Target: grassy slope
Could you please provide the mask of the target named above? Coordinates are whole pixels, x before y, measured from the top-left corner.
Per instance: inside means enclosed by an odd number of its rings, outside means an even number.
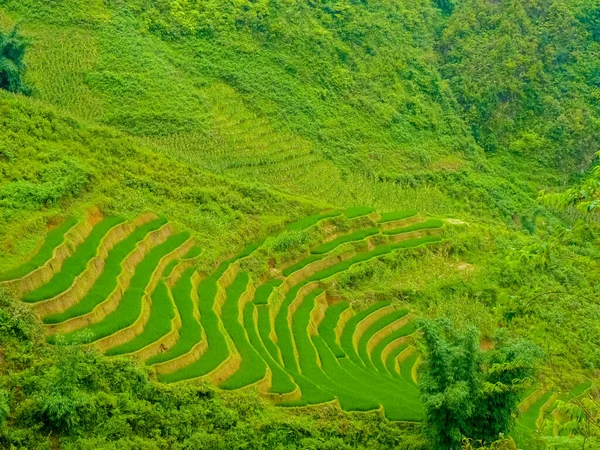
[[[597,280],[585,259],[573,268],[572,255],[562,247],[550,262],[536,262],[557,218],[534,201],[539,188],[560,186],[566,176],[521,157],[536,146],[535,134],[505,136],[501,152],[484,154],[476,147],[470,130],[454,107],[455,98],[438,71],[434,42],[443,18],[428,2],[377,5],[365,11],[311,11],[309,6],[270,16],[265,27],[252,7],[242,18],[214,22],[208,30],[168,9],[152,14],[153,2],[122,1],[117,8],[106,2],[4,0],[0,8],[0,26],[7,27],[18,21],[33,44],[28,54],[29,78],[37,89],[32,100],[0,92],[0,170],[0,272],[21,264],[39,243],[48,223],[83,212],[90,205],[100,205],[104,212],[130,218],[147,209],[161,213],[193,233],[212,262],[216,255],[228,255],[292,219],[313,214],[324,205],[340,208],[361,204],[387,211],[415,209],[434,216],[459,218],[469,224],[447,231],[453,240],[438,253],[420,249],[384,258],[393,270],[382,264],[352,269],[340,279],[335,293],[360,303],[373,297],[402,297],[433,315],[447,315],[461,322],[473,321],[489,336],[504,317],[501,311],[509,311],[536,294],[537,286],[553,292],[570,282],[570,290],[593,295]],[[567,346],[570,365],[599,365],[600,334],[579,326],[582,321],[600,316],[598,307],[582,304],[573,311],[567,297],[530,305],[531,311],[514,319],[510,330],[539,342]],[[487,45],[473,44],[485,58]],[[559,331],[547,324],[569,322]],[[478,61],[465,58],[465,64],[481,67]],[[509,261],[534,261],[519,267]],[[494,86],[487,77],[477,80]]]

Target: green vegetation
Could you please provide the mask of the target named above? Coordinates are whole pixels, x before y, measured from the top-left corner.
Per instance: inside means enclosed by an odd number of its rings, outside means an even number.
[[[340,365],[348,374],[361,383],[363,392],[368,393],[369,397],[376,399],[381,403],[384,409],[386,417],[391,420],[408,421],[418,421],[423,420],[423,407],[417,390],[409,385],[401,384],[396,381],[392,381],[377,375],[356,364],[347,357],[338,360]]]
[[[183,259],[193,259],[198,257],[202,252],[202,251],[201,247],[198,246],[194,246],[184,255]]]
[[[541,351],[527,342],[499,340],[494,349],[487,352],[480,351],[478,331],[473,327],[457,331],[448,320],[424,321],[422,345],[426,353],[419,375],[419,383],[430,431],[435,448],[444,449],[458,446],[464,436],[489,444],[493,443],[501,433],[505,433],[509,430],[517,404],[525,391]],[[525,427],[533,419],[526,416]],[[540,407],[530,413],[538,415]],[[481,388],[480,383],[485,383],[486,389]],[[486,427],[478,426],[485,421]]]
[[[400,371],[400,375],[406,383],[411,384],[416,386],[415,380],[413,379],[412,374],[413,368],[418,359],[419,355],[415,352],[409,356],[399,365]],[[511,406],[514,408],[514,405]]]
[[[322,290],[316,289],[306,296],[298,309],[292,319],[292,332],[298,353],[298,364],[303,375],[315,383],[321,388],[330,392],[337,397],[343,410],[347,410],[368,411],[366,410],[378,409],[378,404],[367,398],[365,398],[364,393],[360,393],[360,388],[355,390],[348,377],[341,377],[342,383],[340,384],[340,378],[336,381],[329,377],[318,364],[318,359],[317,352],[310,337],[309,337],[307,328],[309,323],[310,312],[314,306],[316,296],[322,293]]]
[[[315,248],[311,252],[315,254],[322,254],[327,253],[333,250],[344,243],[358,241],[365,239],[367,237],[378,234],[381,231],[376,227],[371,227],[373,228],[359,230],[352,233],[340,236],[334,239]]]
[[[201,448],[205,446],[220,449],[235,447],[242,440],[251,448],[261,448],[265,440],[275,446],[300,447],[308,442],[340,441],[348,448],[355,446],[385,449],[407,439],[424,450],[426,443],[411,436],[409,432],[374,415],[347,417],[342,412],[330,411],[330,418],[344,422],[343,429],[329,420],[323,421],[321,412],[277,408],[253,397],[246,398],[241,406],[239,396],[225,397],[209,386],[182,384],[167,387],[150,379],[147,372],[137,364],[122,358],[106,358],[77,346],[57,346],[51,360],[41,357],[46,351],[41,330],[36,326],[34,317],[19,305],[0,293],[0,343],[5,354],[26,356],[21,362],[10,358],[4,367],[11,372],[18,371],[22,374],[18,379],[3,374],[0,407],[2,417],[7,417],[1,436],[3,447],[8,442],[18,442],[26,448],[36,448],[44,440],[33,427],[36,423],[47,433],[60,433],[64,445],[80,445],[85,448],[104,448],[115,440],[115,428],[105,429],[106,424],[124,421],[144,415],[145,419],[122,432],[118,445],[124,448],[148,447],[165,448],[175,442],[183,448]],[[21,389],[24,395],[33,397],[37,400],[25,403],[20,411],[6,407],[18,401],[17,394]],[[10,421],[15,413],[21,418],[17,424]],[[184,410],[190,417],[182,418]],[[112,407],[120,402],[121,408]]]
[[[549,401],[553,394],[553,391],[546,391],[534,402],[527,409],[522,415],[519,421],[518,426],[514,429],[517,434],[525,428],[527,435],[530,435],[538,429],[536,422],[538,418],[542,412],[542,407]]]
[[[301,231],[306,229],[317,223],[322,220],[329,218],[336,217],[342,214],[339,210],[333,210],[331,211],[320,214],[306,217],[296,222],[286,225],[285,229],[289,231]]]
[[[265,347],[273,359],[279,363],[279,364],[283,364],[278,348],[275,344],[270,337],[271,328],[270,313],[268,308],[264,305],[257,305],[258,316],[257,325],[259,335]]]
[[[26,69],[24,61],[25,54],[28,44],[15,25],[11,32],[5,33],[0,30],[0,88],[11,92],[27,94],[31,93],[31,90],[24,80],[24,76]]]
[[[176,259],[168,263],[164,270],[163,275],[164,278],[168,277],[172,272],[175,267],[179,264],[180,260]]]
[[[597,0],[442,0],[409,2],[330,0],[322,2],[131,0],[0,0],[0,85],[12,85],[0,91],[0,273],[9,273],[36,254],[50,225],[65,217],[85,218],[92,207],[104,216],[131,220],[147,211],[166,217],[175,230],[187,231],[201,252],[179,294],[178,310],[193,311],[190,278],[203,278],[199,304],[202,326],[190,320],[174,348],[158,359],[184,355],[206,334],[208,348],[198,362],[159,379],[178,382],[206,374],[227,358],[225,319],[212,313],[220,263],[238,254],[241,271],[262,284],[254,303],[242,310],[247,342],[274,375],[273,393],[302,388],[302,398],[270,396],[268,400],[298,406],[334,399],[339,385],[341,403],[367,409],[378,403],[387,419],[424,422],[392,425],[377,412],[342,414],[335,406],[282,409],[249,395],[206,388],[203,379],[164,386],[125,358],[104,358],[90,347],[48,345],[28,310],[43,311],[46,304],[19,305],[21,293],[32,287],[14,280],[4,284],[12,297],[0,313],[0,448],[218,448],[355,448],[515,447],[491,441],[520,429],[517,445],[523,448],[598,448],[600,341],[598,291],[600,280],[599,176],[596,155],[599,140],[600,17]],[[454,330],[440,331],[437,351],[445,347],[454,363],[439,370],[458,382],[436,387],[422,374],[417,388],[410,373],[417,358],[446,361],[421,343],[395,374],[395,358],[423,333],[413,322],[393,338],[415,334],[382,361],[382,346],[365,353],[364,340],[347,355],[335,342],[334,328],[345,304],[360,313],[382,301],[409,307],[416,317],[448,318]],[[357,255],[302,280],[293,290],[315,280],[327,292],[328,307],[317,335],[302,346],[302,371],[291,373],[288,341],[270,340],[272,305],[265,303],[286,265],[301,261],[293,270],[346,249]],[[527,376],[538,390],[559,393],[539,417],[548,419],[539,434],[503,419],[513,416],[521,394],[503,375],[522,340],[544,348],[545,356]],[[52,324],[89,313],[113,291],[127,252],[112,257],[82,303],[45,321]],[[360,239],[325,243],[326,237],[372,227],[370,211],[384,212],[376,233]],[[436,236],[392,245],[396,233],[421,230],[433,225]],[[476,368],[463,361],[452,333],[471,343]],[[66,269],[41,289],[68,288],[74,278]],[[578,400],[563,395],[589,378],[593,386]],[[450,433],[451,444],[438,442],[440,432]],[[476,329],[479,341],[462,331]],[[72,334],[68,344],[85,339]]]
[[[76,277],[83,273],[87,266],[87,263],[96,255],[98,248],[105,236],[113,227],[118,225],[125,220],[119,217],[110,217],[104,219],[94,227],[87,238],[78,246],[76,250],[63,264],[60,273],[55,275],[48,283],[28,293],[23,297],[23,301],[30,303],[34,303],[51,298],[67,290],[73,283]]]
[[[395,250],[421,246],[426,244],[438,242],[442,240],[440,237],[432,236],[428,236],[422,238],[414,239],[392,244],[382,245],[369,252],[360,253],[340,263],[336,264],[316,273],[309,278],[308,281],[313,281],[328,278],[338,273],[349,269],[352,265],[367,261],[374,258],[393,252]]]
[[[347,355],[345,353],[336,341],[335,328],[339,320],[341,314],[351,306],[346,302],[341,302],[329,307],[326,311],[323,319],[318,329],[319,335],[323,341],[330,349],[337,358],[341,358]]]
[[[314,262],[319,261],[323,257],[319,255],[312,255],[299,261],[285,268],[281,273],[286,277],[299,270]]]
[[[414,210],[408,210],[406,211],[394,211],[381,214],[381,219],[380,217],[379,223],[384,223],[401,220],[416,216],[418,211]]]
[[[255,294],[253,302],[257,305],[264,305],[268,304],[268,300],[274,288],[282,284],[282,279],[273,279],[264,283],[257,288]]]
[[[173,287],[171,291],[182,322],[182,325],[179,331],[179,338],[174,346],[165,352],[157,354],[146,361],[147,366],[170,360],[178,357],[190,351],[195,345],[201,341],[201,328],[200,323],[194,318],[194,306],[191,297],[192,285],[191,278],[195,269],[191,268],[185,271],[177,282]]]
[[[406,227],[390,230],[385,232],[385,234],[390,235],[395,235],[415,231],[421,230],[430,229],[442,228],[444,224],[441,220],[437,219],[429,219],[423,222],[410,225]]]
[[[131,340],[125,343],[107,350],[105,354],[110,356],[124,354],[134,352],[143,348],[155,342],[168,333],[171,329],[171,320],[176,316],[169,295],[169,290],[162,279],[157,285],[151,296],[152,304],[150,316],[146,325],[141,333]]]
[[[259,354],[261,358],[265,361],[272,374],[272,384],[269,392],[284,394],[292,392],[296,389],[296,385],[291,378],[280,365],[279,363],[275,361],[265,347],[259,335],[254,322],[254,310],[255,306],[249,302],[244,309],[244,324],[250,343]]]
[[[360,206],[354,206],[356,207],[351,207],[347,208],[344,212],[344,215],[349,219],[350,219],[367,215],[372,213],[375,212],[375,209],[370,207]]]
[[[401,309],[393,312],[382,317],[376,321],[363,332],[357,344],[357,352],[364,365],[368,368],[375,370],[375,368],[372,362],[367,348],[367,344],[374,334],[386,326],[407,315],[409,311],[405,309]]]
[[[373,362],[377,369],[381,373],[385,373],[386,368],[388,374],[394,377],[401,376],[396,371],[396,360],[400,354],[404,351],[409,347],[409,343],[402,343],[395,348],[389,355],[385,362],[384,366],[380,359],[373,359]]]
[[[65,241],[65,233],[73,227],[77,223],[77,219],[73,217],[69,217],[59,225],[51,229],[46,235],[42,244],[37,252],[25,263],[0,275],[0,281],[10,280],[20,278],[28,274],[34,270],[42,266],[51,259],[55,249]]]
[[[117,286],[119,274],[123,271],[121,264],[125,259],[135,248],[138,243],[149,233],[159,228],[166,223],[166,220],[161,218],[147,223],[138,227],[128,236],[123,240],[115,245],[108,254],[105,263],[104,269],[94,284],[79,302],[62,313],[55,314],[44,318],[44,323],[49,324],[59,323],[75,317],[90,313],[99,304],[106,299]]]
[[[298,363],[295,356],[292,332],[288,321],[289,307],[297,295],[300,289],[305,283],[299,283],[289,290],[280,306],[275,319],[274,328],[277,338],[277,345],[280,349],[283,365],[290,372],[295,373],[299,373]],[[316,290],[316,287],[311,293]]]
[[[142,299],[145,293],[145,289],[161,258],[174,250],[187,240],[189,236],[186,232],[168,237],[165,242],[154,247],[136,267],[128,289],[124,293],[116,309],[100,321],[85,328],[86,332],[90,334],[92,342],[110,335],[133,324],[140,315],[143,305]],[[61,340],[69,342],[77,339],[82,331],[76,330],[61,336]],[[57,340],[57,336],[51,336],[49,341],[54,344]]]
[[[388,345],[396,340],[409,335],[415,332],[417,328],[416,322],[410,322],[405,325],[384,338],[374,347],[371,353],[371,360],[376,368],[380,373],[385,374],[387,367],[387,372],[394,376],[395,372],[392,368],[394,367],[394,359],[406,346],[400,346],[393,352],[389,355],[387,360],[383,362],[382,352]]]
[[[356,364],[363,365],[363,363],[358,356],[357,349],[354,345],[353,338],[356,328],[360,321],[364,319],[372,313],[382,308],[390,305],[390,301],[386,302],[378,302],[352,316],[348,321],[342,331],[340,342],[343,352]]]
[[[234,344],[241,356],[241,365],[237,371],[219,386],[224,389],[237,389],[259,381],[266,375],[266,364],[255,348],[250,343],[245,328],[238,321],[239,306],[238,301],[245,290],[249,282],[248,274],[244,272],[240,272],[227,290],[227,298],[222,309],[222,320],[226,331],[232,339]]]
[[[199,299],[198,306],[200,313],[200,319],[202,327],[206,333],[208,344],[208,349],[197,361],[172,373],[161,375],[159,379],[165,382],[174,382],[205,375],[213,370],[222,362],[226,359],[229,353],[227,342],[219,327],[219,318],[214,311],[213,308],[217,291],[217,282],[229,265],[229,260],[220,264],[219,268],[212,274],[201,282],[198,287],[198,293]]]

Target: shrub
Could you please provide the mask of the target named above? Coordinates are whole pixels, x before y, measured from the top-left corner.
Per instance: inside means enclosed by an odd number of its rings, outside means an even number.
[[[7,33],[0,32],[0,88],[16,93],[30,94],[31,90],[28,85],[24,82],[23,77],[26,67],[23,60],[28,43],[19,33],[16,26],[13,30]]]
[[[479,349],[479,333],[473,325],[461,330],[454,329],[450,320],[423,321],[423,338],[421,342],[424,353],[423,363],[420,370],[419,384],[427,417],[428,429],[435,449],[459,449],[464,437],[490,444],[508,432],[512,424],[521,395],[534,374],[535,363],[540,357],[538,348],[522,340],[510,341],[501,332],[497,337],[494,349],[486,352]]]
[[[1,390],[0,391],[0,427],[2,427],[6,422],[8,418],[10,413],[10,409],[8,396],[5,391]]]

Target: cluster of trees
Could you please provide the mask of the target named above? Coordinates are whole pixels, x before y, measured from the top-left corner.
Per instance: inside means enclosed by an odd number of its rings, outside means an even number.
[[[278,56],[292,72],[319,77],[327,101],[335,100],[369,112],[392,132],[392,139],[402,143],[429,130],[449,137],[437,145],[468,149],[470,138],[488,152],[503,151],[537,161],[544,165],[570,170],[575,163],[585,166],[598,148],[600,110],[596,99],[600,64],[596,56],[600,48],[598,26],[599,8],[594,0],[513,0],[498,2],[479,0],[440,0],[400,6],[389,1],[359,2],[344,0],[311,3],[292,1],[283,4],[265,1],[218,2],[214,1],[138,0],[132,3],[144,19],[147,27],[167,39],[205,38],[232,43],[235,38],[253,41],[273,52],[295,50],[309,59],[317,72],[308,71],[292,57]],[[250,93],[257,88],[246,83],[241,75],[231,73],[228,81]],[[319,56],[313,61],[307,48]],[[318,114],[318,108],[312,108],[311,114]],[[314,100],[305,95],[305,102]]]
[[[25,66],[24,60],[27,43],[23,36],[19,34],[18,30],[15,26],[10,32],[4,32],[0,29],[0,89],[4,89],[11,92],[28,94],[32,90],[24,80]]]
[[[421,329],[423,336],[421,341],[424,357],[420,372],[419,383],[427,417],[427,428],[435,450],[459,449],[466,438],[488,446],[508,435],[517,416],[517,407],[524,391],[534,382],[535,368],[542,355],[537,347],[523,340],[510,340],[505,333],[499,333],[493,349],[486,351],[480,349],[479,331],[473,326],[457,330],[448,319],[424,322]]]

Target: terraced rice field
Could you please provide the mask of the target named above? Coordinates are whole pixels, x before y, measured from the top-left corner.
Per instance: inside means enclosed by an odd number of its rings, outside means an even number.
[[[220,262],[212,273],[200,274],[195,268],[203,253],[186,232],[178,232],[164,219],[148,213],[132,221],[95,215],[78,220],[69,218],[52,230],[30,261],[0,276],[1,285],[16,292],[39,315],[45,325],[48,342],[82,342],[95,347],[108,356],[127,355],[143,362],[154,370],[159,380],[168,383],[197,379],[209,381],[226,390],[253,389],[279,405],[295,407],[332,402],[347,411],[382,411],[390,420],[417,421],[424,417],[414,374],[419,358],[411,340],[416,329],[414,312],[386,300],[355,310],[350,304],[327,293],[339,273],[394,251],[441,242],[444,224],[436,219],[427,219],[413,211],[379,214],[366,206],[327,211],[288,225],[281,231],[314,231],[319,241],[297,259],[271,269],[267,278],[254,279],[241,262],[249,256],[266,258],[260,242],[247,245],[236,257]]]
[[[511,434],[519,448],[529,448],[531,437],[535,435],[548,436],[566,436],[570,433],[560,428],[566,422],[566,418],[557,409],[559,401],[571,401],[577,398],[584,396],[588,390],[592,387],[592,382],[586,379],[567,392],[557,392],[541,388],[535,389],[528,393],[522,402],[519,407],[521,415],[514,429]]]

